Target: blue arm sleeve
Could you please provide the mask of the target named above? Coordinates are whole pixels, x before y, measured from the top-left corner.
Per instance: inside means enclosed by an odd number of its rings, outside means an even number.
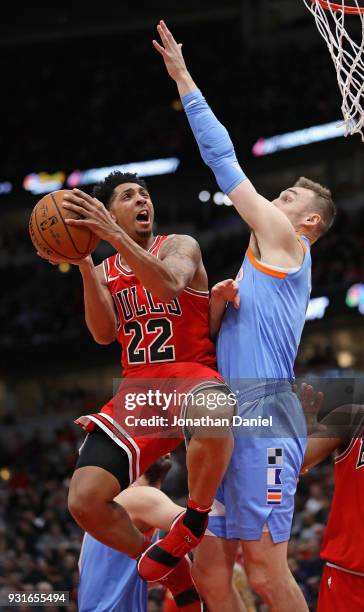
[[[199,147],[201,155],[204,161],[211,169],[214,173],[217,182],[221,190],[227,194],[232,191],[235,187],[247,178],[240,166],[237,160],[233,144],[226,129],[217,119],[199,90],[195,90],[181,98],[183,106],[194,135]]]

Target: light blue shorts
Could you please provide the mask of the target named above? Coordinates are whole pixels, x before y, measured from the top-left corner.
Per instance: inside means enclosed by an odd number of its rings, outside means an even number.
[[[239,402],[239,416],[246,421],[233,427],[235,442],[234,452],[226,473],[216,495],[215,501],[209,517],[208,534],[228,539],[251,540],[260,540],[263,531],[269,530],[274,543],[287,541],[290,535],[294,506],[294,496],[307,442],[307,432],[305,419],[300,402],[287,383],[282,383],[281,387],[273,389],[275,393],[251,400],[251,393],[248,401]],[[254,418],[259,423],[259,416],[261,421],[266,418],[271,423],[270,427],[249,425]],[[268,387],[262,393],[270,392]],[[258,390],[258,396],[263,394]]]

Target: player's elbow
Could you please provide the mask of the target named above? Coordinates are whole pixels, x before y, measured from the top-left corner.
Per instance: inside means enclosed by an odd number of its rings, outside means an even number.
[[[166,302],[169,302],[180,295],[185,289],[185,284],[181,280],[177,279],[172,279],[163,287],[158,288],[153,294],[156,298]]]
[[[116,335],[96,334],[92,334],[95,341],[97,343],[101,345],[108,345],[115,341],[116,337]]]
[[[155,298],[165,302],[169,302],[173,300],[174,298],[178,297],[183,290],[183,288],[181,289],[177,287],[173,286],[169,287],[171,288],[166,288],[159,290],[154,294]]]
[[[117,336],[116,329],[102,330],[96,330],[89,327],[89,331],[90,331],[95,342],[101,345],[108,345],[115,341]]]
[[[105,337],[107,336],[95,337],[94,335],[94,339],[98,344],[103,345],[108,345],[112,343],[117,338],[113,337]]]

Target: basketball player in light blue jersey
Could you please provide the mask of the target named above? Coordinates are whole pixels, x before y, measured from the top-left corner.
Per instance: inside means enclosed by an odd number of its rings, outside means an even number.
[[[147,612],[148,600],[148,584],[137,573],[137,561],[124,554],[101,543],[86,532],[82,544],[79,562],[80,578],[78,592],[78,612]],[[153,542],[158,536],[158,529],[169,530],[173,521],[184,509],[171,501],[160,489],[162,481],[171,466],[170,456],[164,456],[151,466],[138,481],[115,498],[115,502],[120,503],[128,512],[133,522],[142,533],[149,534]],[[159,581],[172,592],[178,610],[189,612],[202,612],[203,605],[193,584],[190,571],[190,562],[188,558],[183,558],[173,572],[165,580]]]
[[[236,280],[218,284],[212,292],[211,307],[212,333],[217,333],[218,370],[237,393],[241,423],[234,427],[235,445],[232,459],[218,491],[209,522],[209,533],[197,549],[193,574],[210,612],[240,612],[242,608],[231,582],[233,565],[238,544],[242,542],[247,573],[252,587],[263,599],[273,612],[302,612],[308,609],[301,592],[290,573],[287,562],[287,544],[290,534],[297,480],[305,451],[307,434],[305,418],[298,400],[292,389],[293,367],[304,323],[310,292],[311,265],[310,246],[332,226],[335,213],[330,191],[307,179],[301,179],[272,202],[259,195],[240,167],[229,134],[214,115],[187,70],[181,50],[163,21],[157,27],[163,44],[153,40],[153,45],[162,56],[169,74],[176,82],[184,108],[204,161],[211,168],[222,191],[227,194],[238,212],[252,230],[249,247]]]

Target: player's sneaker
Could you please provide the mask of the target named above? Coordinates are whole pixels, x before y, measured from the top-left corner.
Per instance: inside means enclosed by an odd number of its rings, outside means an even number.
[[[181,559],[175,568],[164,578],[158,581],[163,585],[167,587],[173,596],[178,610],[182,610],[185,612],[203,612],[203,603],[196,588],[191,575],[191,562],[187,555]]]
[[[184,524],[183,521],[186,512],[182,512],[174,521],[168,534],[163,538],[154,543],[142,554],[138,563],[138,571],[142,578],[148,581],[159,581],[167,576],[177,565],[183,557],[199,544],[202,539],[204,534],[197,538]],[[206,528],[208,519],[206,515]]]

